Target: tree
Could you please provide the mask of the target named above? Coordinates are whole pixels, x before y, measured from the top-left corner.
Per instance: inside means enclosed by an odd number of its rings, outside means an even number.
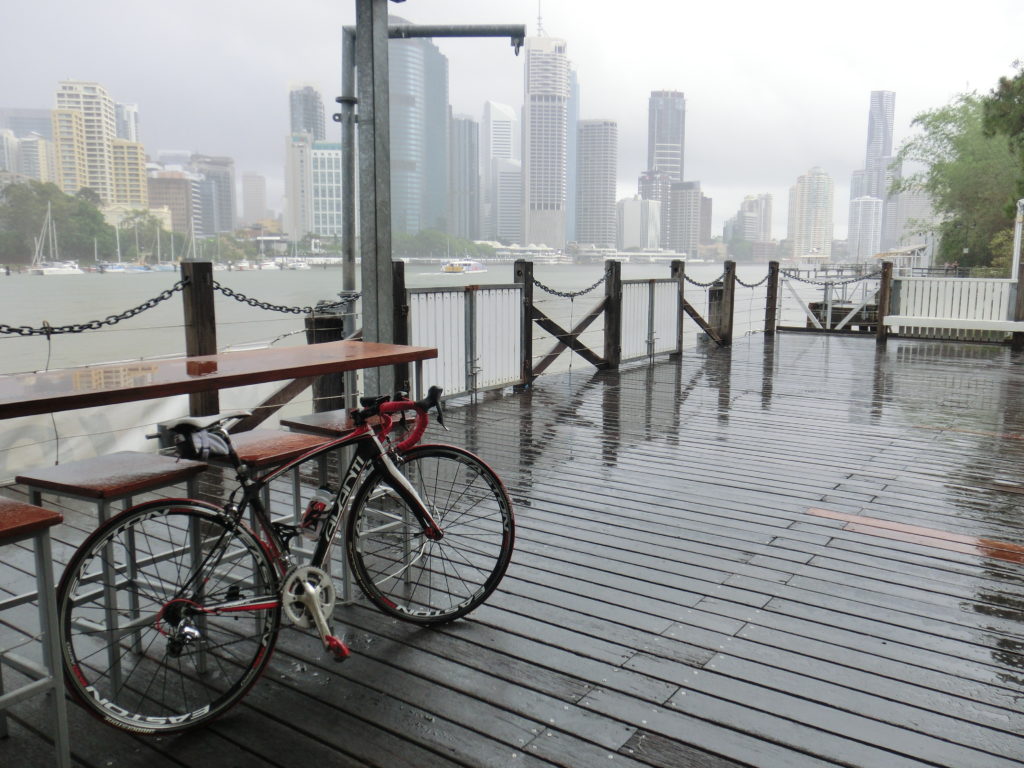
[[[1017,72],[1017,76],[1000,78],[998,85],[983,102],[983,123],[985,135],[992,137],[1002,136],[1007,139],[1010,152],[1015,156],[1018,168],[1017,193],[1018,197],[1024,197],[1024,62],[1015,61],[1013,65]]]
[[[941,238],[936,261],[941,262],[957,262],[962,266],[986,266],[992,262],[992,239],[1001,231],[1012,228],[1013,220],[1007,209],[1007,202],[1012,200],[1018,179],[1017,164],[1006,141],[986,134],[984,126],[984,101],[975,93],[958,95],[949,105],[919,114],[912,123],[922,131],[899,148],[897,159],[905,168],[909,164],[921,164],[925,170],[906,176],[894,184],[894,191],[922,190],[928,194],[935,210],[942,220],[937,229]]]

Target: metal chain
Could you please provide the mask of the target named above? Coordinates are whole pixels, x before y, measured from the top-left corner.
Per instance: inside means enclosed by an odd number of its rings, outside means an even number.
[[[724,271],[721,275],[706,283],[702,283],[694,280],[684,273],[684,279],[692,285],[702,288],[709,288],[724,278],[726,273]]]
[[[801,277],[797,274],[792,273],[780,270],[780,275],[801,282],[813,285],[822,286],[831,286],[844,285],[867,280],[880,278],[881,274],[880,270],[867,275],[850,278],[845,280],[831,281],[832,280],[817,281]]]
[[[587,294],[594,290],[605,281],[607,275],[604,275],[592,285],[585,289],[574,292],[564,292],[553,289],[545,285],[535,278],[533,280],[533,284],[545,292],[558,297],[567,298],[573,298]]]
[[[756,283],[749,284],[745,282],[737,276],[735,277],[735,281],[742,286],[749,288],[755,288],[765,283],[768,279],[768,274],[766,274],[761,280]]]
[[[89,322],[59,326],[52,326],[44,320],[42,327],[36,328],[28,326],[12,326],[0,323],[0,334],[14,334],[22,336],[44,335],[48,337],[56,334],[79,333],[89,330],[99,330],[105,325],[112,326],[122,321],[133,317],[171,298],[175,292],[182,291],[187,283],[188,279],[182,279],[175,283],[173,287],[164,291],[140,305],[124,311],[116,315],[111,315],[102,320],[94,320]]]
[[[360,293],[350,293],[338,294],[341,298],[335,302],[319,302],[316,307],[306,306],[301,307],[293,306],[276,305],[247,296],[222,285],[218,281],[213,281],[213,288],[228,297],[256,308],[267,310],[293,314],[311,314],[315,311],[320,311],[343,306],[359,297]]]

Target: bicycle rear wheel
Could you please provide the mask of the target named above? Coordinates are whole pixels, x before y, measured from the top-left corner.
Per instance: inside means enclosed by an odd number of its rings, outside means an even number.
[[[91,534],[71,558],[60,583],[57,599],[67,687],[78,701],[111,725],[137,733],[169,733],[198,726],[223,713],[245,695],[269,660],[280,621],[279,586],[273,564],[251,532],[214,507],[192,501],[162,500],[137,506],[114,517]]]
[[[413,448],[396,461],[399,470],[409,480],[444,533],[442,540],[429,541],[412,511],[389,484],[389,478],[383,470],[375,470],[360,487],[347,522],[349,563],[362,591],[381,611],[408,621],[424,624],[443,623],[467,614],[485,600],[498,585],[508,565],[514,544],[514,517],[507,493],[495,473],[476,456],[457,447],[436,445]]]

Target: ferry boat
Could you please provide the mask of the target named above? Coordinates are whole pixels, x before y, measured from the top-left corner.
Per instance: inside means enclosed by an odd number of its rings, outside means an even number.
[[[487,272],[487,268],[480,262],[467,259],[461,259],[457,260],[452,260],[444,263],[441,269],[442,273],[457,274]]]

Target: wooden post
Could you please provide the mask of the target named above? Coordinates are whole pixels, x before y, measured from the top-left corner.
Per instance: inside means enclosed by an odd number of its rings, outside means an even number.
[[[183,299],[186,355],[191,357],[217,354],[216,326],[212,270],[212,262],[181,261],[181,278],[186,282],[183,292]],[[211,415],[219,413],[219,393],[216,390],[189,394],[190,415],[195,416]]]
[[[611,260],[606,262],[605,268],[606,274],[605,287],[606,291],[604,357],[609,369],[618,369],[621,359],[622,300],[621,262]]]
[[[684,311],[685,261],[679,260],[673,260],[671,263],[671,277],[676,281],[677,285],[676,341],[675,350],[670,357],[677,358],[681,356],[683,351]]]
[[[1013,318],[1016,322],[1024,320],[1024,265],[1018,263],[1017,272],[1016,299]],[[1011,339],[1011,349],[1016,352],[1024,350],[1024,332],[1013,332]],[[1018,228],[1022,213],[1022,207],[1019,201],[1017,214]],[[1018,252],[1019,248],[1015,245],[1015,251],[1013,257],[1018,258]],[[1020,235],[1018,230],[1017,238],[1019,239]]]
[[[521,285],[521,318],[520,331],[521,383],[514,387],[514,391],[522,391],[530,388],[533,380],[533,343],[533,263],[525,260],[517,260],[514,264],[514,283]]]
[[[878,296],[877,315],[876,342],[880,345],[884,345],[887,341],[888,331],[884,321],[889,312],[889,308],[891,292],[892,272],[892,262],[884,261],[882,264],[882,271],[881,282]]]
[[[727,346],[731,344],[733,331],[734,319],[736,265],[734,261],[726,261],[724,265],[725,269],[721,319],[722,323],[720,335],[722,339],[722,345]]]
[[[396,261],[392,264],[393,316],[392,324],[395,344],[405,345],[409,344],[409,305],[404,273],[405,263],[401,261]],[[410,373],[410,367],[408,362],[394,365],[394,373],[395,389],[412,393]],[[419,386],[423,389],[423,382],[419,382]]]
[[[324,343],[343,339],[345,318],[344,311],[319,312],[315,310],[304,318],[307,344]],[[314,412],[320,412],[344,408],[344,389],[343,374],[332,374],[315,377],[312,386]]]
[[[776,315],[778,304],[779,272],[779,261],[770,261],[768,272],[767,289],[764,332],[767,337],[774,337],[776,331],[777,319]]]

